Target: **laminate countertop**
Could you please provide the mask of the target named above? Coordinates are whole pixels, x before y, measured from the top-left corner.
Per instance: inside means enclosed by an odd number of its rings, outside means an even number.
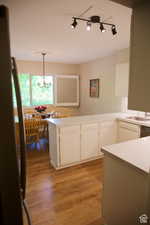
[[[57,119],[51,118],[46,119],[48,122],[53,124],[59,127],[82,124],[89,122],[90,123],[95,122],[99,122],[112,120],[114,119],[119,120],[130,123],[142,126],[145,126],[150,127],[150,120],[146,121],[142,121],[133,119],[129,119],[129,117],[137,116],[137,114],[135,113],[123,113],[119,112],[121,113],[109,113],[99,114],[89,115],[75,116],[64,118]]]
[[[147,174],[149,173],[150,167],[150,136],[148,137],[140,138],[138,139],[120,143],[111,145],[109,146],[105,146],[102,148],[102,152],[105,154],[107,154],[111,155],[111,156],[123,161],[136,168]]]
[[[59,127],[74,125],[83,124],[89,122],[87,123],[98,122],[113,120],[113,119],[116,120],[118,118],[124,118],[130,115],[126,113],[106,113],[104,114],[100,114],[88,115],[76,116],[64,118],[58,119],[49,118],[51,119],[45,119],[50,123],[51,123]]]
[[[119,116],[118,116],[117,120],[118,118],[118,120],[130,123],[135,124],[141,126],[143,126],[150,127],[150,120],[143,121],[141,120],[131,119],[127,117],[131,117],[128,115],[129,116],[123,115]]]

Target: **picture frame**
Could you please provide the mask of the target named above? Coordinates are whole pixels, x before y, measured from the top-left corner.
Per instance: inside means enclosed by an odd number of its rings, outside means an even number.
[[[99,89],[100,79],[91,79],[90,82],[90,88],[89,93],[90,91],[90,97],[93,97],[98,98],[99,96]]]

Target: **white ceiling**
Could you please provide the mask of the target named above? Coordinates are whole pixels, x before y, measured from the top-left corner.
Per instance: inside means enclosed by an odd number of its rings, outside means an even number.
[[[55,62],[76,63],[86,62],[101,57],[114,53],[116,51],[129,46],[130,29],[131,9],[125,7],[108,0],[0,0],[0,3],[6,4],[10,10],[10,25],[11,45],[12,53],[17,59],[30,60],[41,60],[41,55],[37,52],[45,51],[49,52],[46,58],[47,61]],[[97,24],[93,24],[91,32],[86,31],[86,24],[83,22],[79,22],[79,25],[73,30],[69,27],[72,22],[72,16],[78,16],[92,4],[93,8],[83,16],[87,18],[93,15],[98,15],[108,22],[116,24],[118,32],[117,36],[113,36],[110,29],[105,33],[101,33]]]

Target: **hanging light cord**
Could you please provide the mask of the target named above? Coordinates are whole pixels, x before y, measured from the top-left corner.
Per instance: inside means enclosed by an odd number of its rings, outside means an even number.
[[[43,84],[45,84],[45,59],[46,53],[43,52],[42,54],[43,58]]]
[[[45,63],[45,57],[47,54],[47,52],[41,52],[42,58],[42,71],[43,69],[42,73],[43,72],[42,76],[43,80],[42,78],[41,81],[37,83],[40,88],[49,88],[51,86],[51,82],[48,82],[46,79],[45,66],[46,68]]]

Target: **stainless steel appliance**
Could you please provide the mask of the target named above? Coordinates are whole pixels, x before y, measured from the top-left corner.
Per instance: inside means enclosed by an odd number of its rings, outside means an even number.
[[[0,193],[0,225],[23,225],[23,209],[27,217],[28,224],[31,225],[31,220],[28,211],[25,198],[26,194],[26,158],[25,143],[24,126],[21,99],[15,59],[11,57],[10,49],[9,30],[9,23],[8,10],[5,6],[1,5],[0,8],[0,103],[1,107],[0,118],[0,123],[1,127],[0,132]],[[15,137],[15,126],[13,105],[12,88],[12,78],[14,81],[15,91],[16,95],[19,124],[20,150],[18,154]]]
[[[150,127],[145,126],[141,126],[141,135],[139,136],[143,137],[150,136]]]

